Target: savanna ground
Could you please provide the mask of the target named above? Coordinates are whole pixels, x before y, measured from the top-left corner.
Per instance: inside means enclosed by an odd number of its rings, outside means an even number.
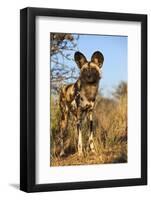
[[[51,127],[50,142],[51,140],[50,149],[50,166],[57,166],[80,165],[96,164],[115,163],[123,163],[127,162],[127,126],[127,83],[121,82],[117,87],[111,97],[105,97],[100,94],[98,94],[94,111],[93,115],[94,121],[94,142],[96,153],[92,154],[87,148],[87,143],[89,131],[89,125],[86,117],[83,121],[82,131],[83,137],[83,148],[84,152],[83,156],[79,157],[77,151],[77,141],[78,137],[76,131],[76,124],[73,120],[72,115],[69,116],[69,121],[68,126],[65,137],[65,147],[66,157],[60,158],[59,156],[60,148],[59,141],[60,143],[59,130],[60,111],[59,108],[58,95],[51,95]]]

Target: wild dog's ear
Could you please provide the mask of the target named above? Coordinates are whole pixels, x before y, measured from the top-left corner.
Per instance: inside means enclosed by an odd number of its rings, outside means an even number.
[[[80,52],[75,52],[75,53],[74,57],[75,61],[80,69],[81,69],[81,68],[87,61],[86,57]]]
[[[97,65],[101,68],[103,64],[104,60],[104,57],[102,53],[98,51],[97,51],[95,52],[94,52],[91,58],[91,61]]]

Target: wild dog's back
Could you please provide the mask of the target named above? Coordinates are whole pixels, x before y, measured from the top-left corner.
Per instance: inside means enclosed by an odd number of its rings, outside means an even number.
[[[73,100],[75,96],[75,91],[74,84],[69,84],[67,85],[63,85],[60,89],[60,101],[66,101],[67,103],[71,103]]]

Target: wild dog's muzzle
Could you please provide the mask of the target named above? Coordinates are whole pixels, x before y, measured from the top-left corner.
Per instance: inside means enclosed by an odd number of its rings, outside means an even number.
[[[85,68],[81,73],[81,78],[83,82],[92,83],[98,82],[100,78],[100,75],[98,71],[94,68]]]

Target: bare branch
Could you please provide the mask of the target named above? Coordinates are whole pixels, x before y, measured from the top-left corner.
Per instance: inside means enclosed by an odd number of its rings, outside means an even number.
[[[51,44],[50,42],[50,46],[51,52],[50,50],[51,60],[51,68],[50,72],[51,76],[51,87],[53,90],[57,90],[56,88],[60,86],[61,84],[74,81],[76,78],[77,80],[78,72],[76,69],[75,65],[74,67],[72,62],[74,61],[72,57],[72,52],[74,52],[77,50],[77,46],[79,37],[79,35],[75,35],[68,33],[51,33],[50,36]]]

